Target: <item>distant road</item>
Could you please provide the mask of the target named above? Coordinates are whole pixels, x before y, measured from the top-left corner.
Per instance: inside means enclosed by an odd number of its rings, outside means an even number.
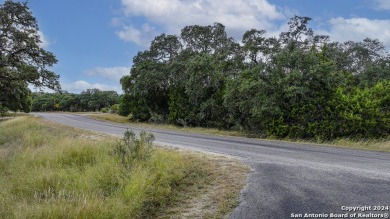
[[[343,209],[350,207],[369,206],[372,210],[377,206],[390,206],[390,153],[372,152],[302,144],[283,142],[198,134],[177,131],[158,129],[148,129],[143,129],[153,133],[156,138],[156,143],[183,147],[193,150],[210,152],[227,155],[234,156],[251,166],[253,170],[248,180],[247,188],[242,192],[241,203],[232,214],[230,218],[244,219],[249,218],[295,218],[292,216],[305,216],[305,213],[312,214],[313,218],[332,218],[332,214],[353,213],[368,214],[370,211],[362,212],[363,208],[349,212]],[[122,135],[126,128],[131,127],[135,132],[139,132],[140,128],[113,123],[94,120],[82,115],[53,113],[35,113],[33,114],[65,125],[116,135]],[[390,213],[385,207],[383,211],[371,211],[385,217]]]

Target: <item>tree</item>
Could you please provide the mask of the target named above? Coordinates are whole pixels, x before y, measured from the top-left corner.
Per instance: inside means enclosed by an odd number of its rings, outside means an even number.
[[[118,112],[124,115],[131,114],[134,120],[156,122],[165,122],[182,125],[210,127],[247,131],[256,135],[279,137],[329,139],[348,136],[357,137],[371,136],[380,137],[389,133],[389,99],[390,59],[379,40],[366,39],[361,42],[330,42],[328,35],[316,35],[308,25],[311,18],[295,16],[288,22],[289,30],[276,37],[267,38],[264,30],[252,29],[244,33],[241,45],[228,36],[224,26],[219,23],[207,26],[194,25],[183,28],[180,37],[162,34],[154,39],[149,49],[135,56],[130,74],[120,79],[124,93]]]
[[[162,62],[171,60],[177,56],[181,50],[182,49],[182,45],[179,40],[175,35],[167,35],[163,34],[161,35],[156,37],[152,42],[150,49],[156,56],[157,61],[162,61]]]
[[[108,108],[115,104],[119,103],[119,97],[116,91],[102,91],[98,89],[94,88],[96,89],[88,89],[84,91],[83,90],[79,96],[78,94],[80,102],[79,104],[80,106],[80,110],[85,111],[99,111],[103,108]]]
[[[247,59],[249,59],[252,64],[258,64],[260,60],[261,52],[265,50],[264,43],[266,39],[264,35],[267,32],[264,30],[260,30],[252,29],[244,33],[242,40],[243,44],[243,50],[245,53]]]
[[[3,88],[5,89],[1,89],[0,104],[0,111],[2,112],[6,112],[7,110],[18,111],[16,110],[21,110],[25,112],[30,112],[31,110],[31,92],[26,85],[26,83],[22,81],[4,81],[0,84],[5,87]],[[8,92],[3,92],[5,90]]]
[[[0,107],[16,110],[30,111],[30,105],[29,98],[31,98],[31,93],[28,88],[29,83],[39,88],[46,87],[55,90],[60,90],[59,76],[48,69],[57,62],[56,58],[51,52],[44,50],[41,46],[41,42],[38,25],[35,17],[33,16],[26,3],[14,2],[10,0],[6,0],[4,3],[0,4],[0,91]]]
[[[111,106],[119,103],[119,97],[116,91],[101,91],[98,89],[88,89],[79,94],[74,94],[66,92],[56,93],[34,93],[32,100],[32,110],[35,111],[72,111],[70,112],[79,111],[98,111],[104,108],[109,109]]]
[[[307,45],[309,42],[313,37],[313,33],[312,29],[308,27],[308,22],[313,19],[309,18],[311,17],[307,17],[293,16],[288,23],[289,27],[289,31],[287,32],[282,32],[280,35],[280,40],[287,46],[291,49],[293,49],[296,47],[301,47],[301,45]]]

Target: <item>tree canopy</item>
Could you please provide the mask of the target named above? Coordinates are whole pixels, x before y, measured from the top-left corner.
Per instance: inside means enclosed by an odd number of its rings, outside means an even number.
[[[133,59],[133,66],[129,75],[122,77],[121,82],[124,93],[118,112],[123,115],[132,114],[132,118],[139,121],[162,122],[184,125],[211,127],[226,129],[242,130],[260,135],[280,137],[328,139],[346,136],[351,137],[378,137],[390,135],[389,89],[390,85],[390,58],[382,43],[375,39],[366,39],[361,42],[332,42],[329,36],[316,35],[309,25],[311,18],[295,16],[288,21],[289,31],[280,33],[279,37],[266,37],[266,30],[251,29],[244,33],[241,43],[228,36],[223,25],[219,23],[207,26],[196,25],[183,27],[180,36],[161,34],[152,41],[149,49],[138,53]]]
[[[17,110],[30,111],[31,105],[31,92],[28,88],[29,84],[40,88],[45,87],[55,90],[60,91],[59,76],[48,69],[57,62],[55,55],[50,52],[43,49],[41,43],[37,21],[28,7],[27,3],[15,2],[7,0],[0,4],[0,94],[0,110],[10,109],[11,110]]]
[[[33,93],[32,104],[32,111],[67,111],[74,112],[97,111],[108,111],[111,109],[115,111],[118,109],[113,105],[119,104],[119,96],[116,91],[102,91],[98,89],[87,89],[79,94],[75,94],[66,92],[58,93]]]

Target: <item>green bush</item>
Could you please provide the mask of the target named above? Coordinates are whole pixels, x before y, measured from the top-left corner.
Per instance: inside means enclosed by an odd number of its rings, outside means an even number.
[[[329,106],[337,112],[337,114],[331,117],[336,137],[341,137],[345,136],[363,138],[375,138],[388,136],[390,133],[390,81],[384,81],[376,84],[372,87],[363,89],[357,88],[349,92],[339,88],[334,99]]]
[[[109,113],[116,114],[117,113],[119,108],[119,104],[115,104],[111,106],[109,110]]]

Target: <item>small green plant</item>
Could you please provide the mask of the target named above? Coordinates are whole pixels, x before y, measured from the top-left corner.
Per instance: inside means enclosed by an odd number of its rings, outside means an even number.
[[[123,137],[120,142],[119,141],[114,150],[114,154],[116,154],[119,158],[122,163],[123,164],[131,168],[131,164],[136,160],[145,160],[149,158],[151,154],[153,142],[156,139],[152,133],[148,133],[142,130],[138,139],[135,133],[131,130],[127,129]]]
[[[163,124],[165,121],[164,116],[156,113],[154,113],[152,111],[151,116],[149,119],[149,123],[158,124]]]
[[[119,108],[119,104],[115,104],[111,106],[109,110],[109,113],[114,114],[116,114],[117,113]]]

